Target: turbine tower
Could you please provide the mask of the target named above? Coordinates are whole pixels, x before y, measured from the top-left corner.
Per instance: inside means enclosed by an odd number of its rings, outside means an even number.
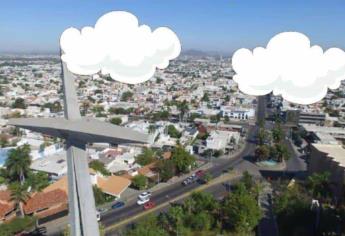
[[[65,139],[67,152],[68,180],[69,218],[72,234],[74,236],[99,236],[99,229],[96,217],[96,209],[89,171],[86,152],[86,143],[103,142],[114,144],[133,143],[147,143],[149,139],[148,135],[137,132],[130,129],[103,122],[90,118],[81,117],[74,81],[74,76],[67,68],[66,64],[62,61],[62,79],[64,106],[64,118],[21,118],[9,120],[8,124],[21,128],[27,129],[55,137]]]

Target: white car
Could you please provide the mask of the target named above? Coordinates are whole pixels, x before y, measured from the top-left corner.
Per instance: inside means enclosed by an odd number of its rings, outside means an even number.
[[[146,199],[138,199],[137,203],[138,205],[142,205],[150,201],[150,199],[148,198],[144,198]]]
[[[150,193],[152,192],[146,191],[148,192],[144,192],[139,195],[138,196],[139,201],[140,200],[149,199],[152,194]]]
[[[97,221],[100,221],[101,215],[100,217],[100,212],[96,210],[96,215]]]

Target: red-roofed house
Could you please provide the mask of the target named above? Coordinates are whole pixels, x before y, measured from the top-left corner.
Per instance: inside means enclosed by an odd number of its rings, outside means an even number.
[[[2,223],[12,219],[16,216],[16,209],[15,205],[11,200],[10,191],[6,190],[7,191],[0,191],[0,222]]]
[[[39,218],[43,218],[60,212],[67,209],[68,198],[66,192],[61,189],[57,189],[50,191],[46,192],[44,191],[33,194],[29,200],[28,200],[24,206],[24,211],[26,215],[33,215]]]

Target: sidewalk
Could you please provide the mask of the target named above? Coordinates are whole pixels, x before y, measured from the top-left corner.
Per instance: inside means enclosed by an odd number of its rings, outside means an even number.
[[[261,207],[263,211],[263,217],[260,222],[258,228],[258,235],[261,236],[278,236],[279,232],[275,216],[273,212],[272,199],[272,191],[273,191],[270,183],[266,182],[264,182],[263,190],[262,191],[259,197],[259,204]]]

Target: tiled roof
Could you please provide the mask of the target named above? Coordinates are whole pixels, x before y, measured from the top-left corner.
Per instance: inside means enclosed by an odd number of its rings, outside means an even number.
[[[24,210],[26,214],[29,214],[41,209],[49,208],[55,206],[59,204],[67,203],[67,201],[68,201],[66,192],[60,189],[56,189],[48,192],[40,192],[33,195],[27,202],[24,206]]]
[[[0,219],[3,219],[7,213],[13,211],[15,207],[16,206],[12,203],[2,203],[1,201],[0,206]]]
[[[111,176],[103,178],[104,177],[98,177],[97,180],[97,184],[100,189],[104,192],[111,195],[115,196],[119,196],[124,190],[126,190],[131,183],[131,181],[126,178],[118,176],[112,175]]]
[[[0,217],[1,219],[4,218],[7,213],[13,210],[14,210],[15,206],[16,205],[12,202],[11,201],[10,191],[6,190],[4,191],[0,191]]]
[[[42,218],[56,214],[66,210],[68,210],[68,204],[66,203],[61,204],[60,206],[47,210],[37,213],[36,216],[39,216],[37,217]]]
[[[0,201],[10,201],[11,197],[11,192],[8,190],[2,190],[4,191],[0,191]]]
[[[156,162],[152,162],[154,163],[151,163],[142,167],[143,168],[138,169],[138,173],[145,176],[150,177],[154,176],[155,174]]]
[[[66,175],[64,176],[55,182],[46,187],[42,192],[47,192],[45,193],[58,189],[60,189],[67,193],[68,191],[68,179]]]

